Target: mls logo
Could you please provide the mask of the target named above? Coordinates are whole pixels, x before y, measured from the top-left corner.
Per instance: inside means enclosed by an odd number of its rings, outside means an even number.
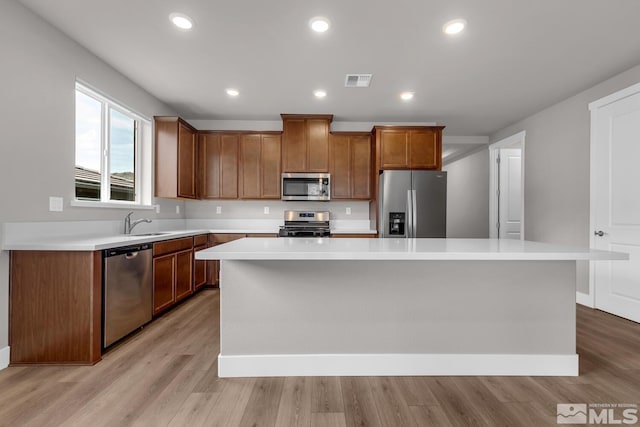
[[[557,424],[587,424],[587,404],[557,404]]]

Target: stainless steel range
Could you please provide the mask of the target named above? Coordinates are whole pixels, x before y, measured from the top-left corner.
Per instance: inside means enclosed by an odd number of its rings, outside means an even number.
[[[330,213],[327,211],[297,211],[287,210],[284,214],[284,226],[280,227],[279,237],[328,237],[330,234]]]

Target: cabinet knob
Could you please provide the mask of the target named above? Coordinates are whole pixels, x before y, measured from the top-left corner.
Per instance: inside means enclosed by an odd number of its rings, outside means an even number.
[[[594,235],[596,236],[603,237],[606,233],[601,230],[597,230],[599,231],[594,231]]]

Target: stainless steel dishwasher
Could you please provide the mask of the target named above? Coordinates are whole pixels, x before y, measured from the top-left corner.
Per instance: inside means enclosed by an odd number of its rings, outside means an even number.
[[[103,250],[103,320],[102,339],[104,349],[148,322],[152,319],[152,291],[152,244],[142,244],[130,246]]]

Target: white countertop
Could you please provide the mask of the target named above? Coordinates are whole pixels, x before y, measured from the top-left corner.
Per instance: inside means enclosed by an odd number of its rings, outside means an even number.
[[[319,238],[245,238],[196,252],[195,259],[228,260],[627,260],[629,254],[572,247],[527,241],[488,239],[369,239],[349,238],[341,239]]]
[[[211,233],[216,234],[277,234],[279,229],[267,228],[261,228],[255,229],[249,228],[227,229],[202,229],[159,231],[152,235],[143,235],[147,233],[127,235],[121,234],[109,234],[57,236],[32,236],[21,239],[15,239],[9,242],[4,242],[2,249],[7,250],[59,251],[93,251],[138,244],[147,243]],[[376,230],[348,229],[332,230],[332,234],[375,234]]]
[[[20,242],[5,243],[2,249],[9,250],[59,251],[92,251],[145,243],[191,236],[209,233],[209,230],[181,230],[177,231],[165,231],[152,235],[138,235],[134,234],[130,235],[119,234],[113,235],[71,236],[44,237]]]

